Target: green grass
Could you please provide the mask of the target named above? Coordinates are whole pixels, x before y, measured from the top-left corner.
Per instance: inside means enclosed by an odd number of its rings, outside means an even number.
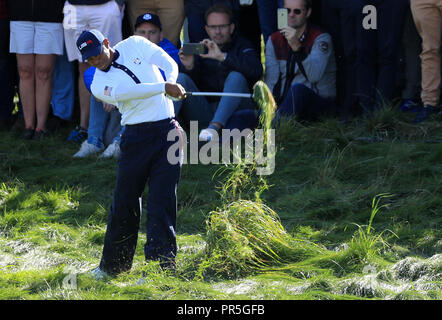
[[[331,118],[315,123],[284,121],[276,131],[276,166],[273,175],[262,177],[255,175],[252,166],[184,165],[178,190],[177,271],[175,275],[161,271],[157,263],[144,261],[143,245],[146,239],[143,214],[139,240],[131,272],[103,282],[93,280],[87,273],[100,262],[108,210],[111,204],[116,172],[116,160],[72,159],[79,146],[64,142],[70,128],[64,128],[45,141],[23,141],[18,133],[2,132],[0,136],[0,288],[0,299],[322,299],[442,299],[442,213],[442,143],[442,123],[435,119],[419,126],[410,125],[413,115],[398,113],[387,107],[370,119],[357,119],[344,125]],[[68,274],[76,274],[76,289],[62,285]],[[138,282],[144,273],[144,282]]]

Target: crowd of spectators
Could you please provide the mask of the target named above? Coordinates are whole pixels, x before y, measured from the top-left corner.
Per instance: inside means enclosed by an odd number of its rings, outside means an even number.
[[[81,145],[74,157],[84,157],[100,152],[102,157],[118,157],[119,139],[125,130],[119,123],[121,116],[118,109],[95,98],[88,87],[95,71],[82,59],[75,42],[84,29],[97,29],[108,39],[111,46],[132,35],[142,36],[161,47],[177,62],[180,72],[177,81],[188,91],[202,91],[250,93],[255,82],[261,79],[266,82],[279,106],[276,117],[295,117],[300,120],[313,121],[325,116],[334,116],[343,121],[362,115],[369,116],[383,105],[395,103],[401,111],[415,112],[414,123],[419,123],[440,112],[442,0],[167,0],[163,1],[143,0],[0,0],[0,129],[21,128],[24,138],[37,140],[48,135],[57,126],[71,124],[74,129],[65,139]],[[198,121],[201,140],[210,140],[214,129],[253,127],[256,123],[257,111],[252,99],[233,97],[191,97],[174,102],[175,114],[185,128],[190,121]],[[186,42],[202,42],[207,49],[206,54],[186,54],[181,47]],[[277,8],[288,8],[288,25],[278,29]],[[265,62],[261,57],[261,52],[265,53]]]

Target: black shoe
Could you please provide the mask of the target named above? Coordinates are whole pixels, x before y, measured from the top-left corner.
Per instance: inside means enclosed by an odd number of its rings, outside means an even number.
[[[35,132],[34,129],[25,129],[25,133],[24,133],[23,137],[25,140],[29,140],[33,139],[34,133]]]
[[[414,124],[418,124],[428,119],[431,115],[436,113],[439,111],[438,108],[436,108],[430,105],[425,105],[418,113],[414,120],[413,121]]]
[[[46,131],[44,131],[39,128],[38,127],[35,131],[33,138],[33,140],[36,140],[37,141],[42,139],[48,136],[48,132]]]

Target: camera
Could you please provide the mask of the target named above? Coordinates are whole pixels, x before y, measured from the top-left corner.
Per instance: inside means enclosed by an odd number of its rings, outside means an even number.
[[[207,54],[208,50],[204,44],[198,43],[184,43],[182,49],[182,53],[185,54],[198,54],[196,55],[203,54]]]

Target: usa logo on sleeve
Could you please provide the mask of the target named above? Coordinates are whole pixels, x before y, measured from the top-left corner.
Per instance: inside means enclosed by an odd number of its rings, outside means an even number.
[[[112,87],[108,86],[105,86],[104,91],[104,95],[109,96],[111,96]]]

